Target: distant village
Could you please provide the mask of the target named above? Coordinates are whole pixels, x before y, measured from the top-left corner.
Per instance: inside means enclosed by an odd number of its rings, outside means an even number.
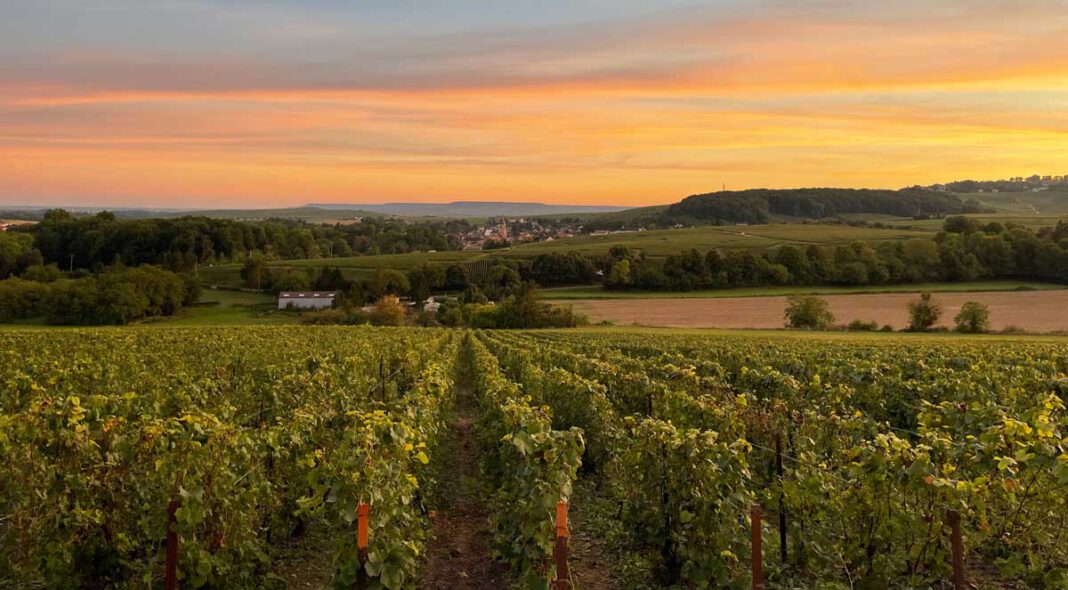
[[[612,231],[602,230],[587,232],[581,224],[571,224],[561,221],[554,221],[551,225],[537,219],[521,217],[495,219],[486,224],[477,226],[467,231],[449,234],[460,242],[463,250],[484,250],[530,242],[545,242],[570,238],[580,235],[589,235],[593,236],[644,231],[644,228]]]
[[[1034,175],[1027,177],[1020,176],[1000,180],[984,181],[968,180],[935,184],[925,187],[933,190],[943,192],[966,193],[1032,192],[1043,192],[1068,186],[1068,175]]]

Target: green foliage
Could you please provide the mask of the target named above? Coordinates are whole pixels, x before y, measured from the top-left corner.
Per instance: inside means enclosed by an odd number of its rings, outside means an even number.
[[[0,322],[45,316],[50,323],[90,325],[121,324],[152,317],[172,316],[199,294],[195,291],[190,293],[187,282],[173,273],[149,265],[136,268],[113,268],[94,276],[72,279],[62,279],[43,282],[11,278],[0,281]],[[30,274],[41,278],[52,277],[46,266]]]
[[[781,497],[788,517],[789,559],[785,565],[765,557],[769,587],[803,587],[912,588],[941,587],[949,576],[946,510],[960,511],[972,557],[999,570],[994,576],[1028,588],[1060,589],[1068,571],[1068,534],[1057,517],[1068,507],[1068,453],[1062,443],[1068,424],[1063,402],[1065,357],[1062,343],[985,343],[880,339],[729,337],[613,332],[609,333],[494,333],[487,336],[497,354],[514,368],[508,373],[564,416],[589,423],[589,418],[566,409],[596,399],[572,386],[565,395],[552,394],[545,381],[568,382],[561,369],[603,386],[613,413],[622,417],[628,433],[620,436],[587,433],[587,448],[603,445],[610,460],[604,470],[611,496],[624,504],[620,513],[636,543],[658,553],[662,584],[683,587],[747,587],[747,513],[753,499],[772,513]],[[779,554],[772,518],[764,530],[765,556]],[[781,481],[775,470],[775,438],[783,445],[784,469]]]
[[[401,305],[397,297],[393,296],[383,296],[374,305],[372,310],[367,315],[368,320],[372,325],[381,326],[398,326],[403,325],[406,321],[406,314],[404,306]]]
[[[754,248],[706,252],[703,263],[697,250],[687,250],[669,255],[661,262],[654,259],[628,262],[629,282],[614,280],[610,273],[604,284],[609,289],[633,288],[676,291],[782,285],[833,285],[856,286],[929,282],[970,282],[984,277],[1007,278],[1029,277],[1068,283],[1068,248],[1062,247],[1059,236],[1067,234],[1067,223],[1035,232],[1019,227],[991,226],[991,233],[981,232],[975,219],[960,217],[946,220],[945,230],[932,239],[924,237],[877,242],[854,241],[848,244],[830,245],[811,244],[803,253],[797,246],[785,245],[763,251]]]
[[[954,319],[957,331],[964,333],[982,333],[990,330],[990,314],[989,309],[986,305],[976,302],[966,302],[962,306],[960,310]]]
[[[414,588],[428,524],[418,502],[451,401],[457,339],[441,332],[282,328],[259,330],[84,331],[0,336],[0,374],[10,386],[0,401],[0,512],[0,581],[52,588],[156,587],[161,573],[167,504],[179,500],[175,530],[179,536],[179,577],[183,588],[264,588],[274,584],[266,573],[278,547],[298,525],[324,528],[337,542],[333,555],[336,584],[349,588],[360,565],[355,549],[355,512],[359,501],[372,504],[370,560],[366,566],[374,588]]]
[[[612,264],[609,274],[605,281],[606,287],[613,288],[625,288],[632,283],[630,264],[630,260],[620,260]]]
[[[470,333],[405,329],[296,327],[240,330],[81,330],[0,335],[0,541],[0,580],[47,588],[155,587],[159,584],[167,503],[179,500],[180,580],[188,588],[258,588],[270,586],[279,546],[298,525],[320,527],[337,542],[332,553],[335,586],[350,587],[362,567],[375,588],[415,588],[428,529],[420,499],[430,485],[458,371],[470,373],[496,554],[511,564],[522,588],[548,588],[556,502],[569,499],[579,474],[597,478],[629,542],[667,588],[749,588],[749,509],[757,502],[769,517],[763,530],[768,588],[938,588],[949,578],[946,510],[960,512],[971,563],[985,563],[982,580],[1002,580],[1006,586],[1058,590],[1068,578],[1068,467],[1065,346],[1057,341],[898,337],[681,335],[654,331],[501,331]],[[361,565],[355,546],[356,506],[371,504],[370,561]],[[788,559],[781,564],[774,518],[781,503],[787,517]],[[776,443],[782,448],[782,472],[776,469]]]
[[[533,256],[529,273],[529,278],[540,285],[581,284],[592,283],[596,277],[596,268],[590,258],[578,252],[555,252]]]
[[[787,327],[807,329],[823,329],[829,327],[834,321],[834,317],[829,308],[828,302],[824,299],[813,296],[792,296],[787,299],[787,307],[784,313],[784,317]]]
[[[937,324],[943,312],[942,306],[938,303],[933,301],[931,293],[926,292],[921,294],[920,299],[908,302],[907,307],[910,319],[909,328],[910,331],[925,331],[929,330]]]
[[[245,281],[247,287],[258,290],[267,288],[270,284],[270,275],[266,263],[266,259],[261,252],[256,252],[246,258],[241,270],[241,276]]]
[[[47,283],[54,282],[62,278],[63,274],[54,263],[49,265],[35,265],[27,268],[21,275],[24,279],[38,282]]]
[[[284,273],[283,275],[272,281],[273,288],[276,292],[299,291],[308,291],[312,285],[308,274],[301,270],[291,270]]]
[[[155,264],[180,273],[192,271],[198,267],[221,262],[240,262],[251,253],[259,253],[270,259],[312,259],[359,254],[398,253],[432,250],[460,250],[460,243],[448,234],[452,231],[463,231],[469,228],[467,222],[413,222],[365,217],[360,223],[328,225],[281,219],[253,222],[201,217],[185,217],[173,219],[120,219],[108,212],[76,218],[61,210],[51,210],[41,222],[18,232],[23,238],[33,237],[39,250],[38,261],[88,269],[116,263],[128,265]],[[5,238],[0,237],[0,278],[4,277]]]
[[[576,428],[560,431],[552,429],[551,413],[548,407],[531,405],[531,400],[521,394],[518,387],[501,373],[498,362],[478,340],[468,337],[465,346],[466,361],[472,369],[473,385],[480,410],[481,441],[487,455],[485,473],[495,491],[490,503],[492,528],[497,552],[511,564],[524,588],[548,588],[552,573],[549,562],[553,548],[556,502],[569,498],[583,452],[582,431]]]
[[[664,219],[696,220],[708,223],[767,223],[771,215],[780,215],[818,219],[846,214],[867,213],[921,218],[936,217],[949,213],[974,213],[982,211],[973,205],[962,201],[955,195],[917,188],[897,191],[860,189],[811,188],[803,189],[727,191],[690,196],[668,207],[663,214]]]
[[[865,321],[857,319],[849,323],[846,330],[853,331],[875,331],[879,329],[878,323],[874,321]]]
[[[36,317],[44,314],[45,302],[49,296],[51,290],[49,286],[43,283],[13,277],[5,280],[0,280],[0,321],[5,322]]]
[[[40,266],[43,261],[39,252],[35,247],[34,240],[31,235],[19,232],[0,232],[0,279],[6,278],[12,274],[21,272],[33,266]]]
[[[374,277],[368,286],[368,295],[376,300],[389,295],[398,296],[408,292],[411,288],[408,278],[405,274],[399,271],[393,270],[378,269],[375,273]]]
[[[308,325],[360,325],[368,323],[369,320],[367,315],[359,309],[349,308],[333,308],[309,312],[305,312],[300,315],[300,323]]]

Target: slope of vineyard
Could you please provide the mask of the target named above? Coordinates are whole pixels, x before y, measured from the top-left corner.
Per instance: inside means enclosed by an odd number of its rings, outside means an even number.
[[[415,576],[418,552],[427,535],[417,499],[449,400],[458,339],[447,332],[411,330],[243,330],[78,331],[58,333],[10,333],[0,336],[0,372],[4,385],[0,411],[0,587],[140,587],[160,584],[168,508],[173,501],[183,587],[263,587],[276,540],[308,526],[326,527],[337,540],[334,555],[338,582],[351,585],[360,566],[352,530],[360,501],[375,506],[375,544],[369,553],[374,575],[390,587],[406,587]]]
[[[605,478],[637,545],[655,556],[660,583],[688,587],[748,587],[748,507],[755,502],[775,516],[764,521],[766,552],[767,588],[937,588],[948,584],[950,572],[948,511],[960,513],[969,549],[968,564],[981,588],[1014,581],[1030,588],[1064,588],[1068,580],[1068,420],[1063,407],[1068,388],[1068,347],[1060,343],[926,340],[825,340],[756,336],[688,336],[627,332],[581,333],[495,333],[484,336],[514,379],[554,411],[555,427],[582,426],[587,436],[586,462],[592,476]]]
[[[0,333],[0,588],[162,588],[168,529],[177,541],[181,588],[282,588],[287,564],[280,546],[309,528],[324,534],[335,587],[351,587],[363,576],[372,588],[417,588],[431,529],[435,479],[461,373],[470,396],[494,557],[511,566],[513,577],[523,588],[547,588],[557,573],[552,558],[557,501],[569,500],[574,482],[589,479],[606,504],[616,505],[627,548],[647,570],[637,587],[750,588],[751,506],[763,506],[764,578],[766,588],[942,588],[951,577],[950,514],[961,515],[969,577],[981,587],[1065,588],[1068,581],[1068,345],[1060,341],[901,337],[861,338],[594,331],[472,332],[419,329],[269,327],[259,328],[96,330]],[[355,532],[359,504],[370,506],[370,549],[361,556]]]

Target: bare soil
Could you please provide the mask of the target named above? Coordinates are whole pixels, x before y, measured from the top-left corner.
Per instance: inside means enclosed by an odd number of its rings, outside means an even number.
[[[593,320],[604,320],[623,325],[639,325],[687,328],[706,327],[742,329],[749,328],[782,328],[787,297],[741,297],[737,298],[674,298],[566,301],[577,312],[589,315]],[[940,325],[952,327],[954,317],[964,302],[976,301],[989,306],[992,329],[1000,330],[1010,327],[1037,333],[1068,331],[1068,290],[1024,292],[982,292],[936,293],[933,297],[944,309]],[[854,320],[875,321],[881,326],[887,324],[898,330],[908,325],[907,302],[918,298],[916,293],[894,293],[890,294],[865,294],[821,296],[829,302],[837,323],[846,324]]]
[[[465,385],[461,384],[457,404],[457,413],[449,430],[449,438],[443,450],[438,495],[443,503],[439,509],[431,514],[434,538],[428,545],[420,588],[426,590],[467,589],[505,589],[512,586],[507,566],[494,560],[490,548],[491,536],[485,502],[486,494],[479,467],[481,459],[472,428],[474,421],[470,395]]]
[[[328,533],[320,528],[312,525],[307,534],[290,539],[282,543],[281,549],[282,555],[275,567],[275,574],[285,579],[285,587],[289,590],[323,590],[331,587],[334,570],[332,559],[333,542]]]
[[[571,536],[569,540],[568,561],[574,585],[577,590],[614,590],[621,586],[616,579],[616,573],[612,567],[613,558],[609,556],[607,550],[583,521],[585,514],[575,509],[571,515]]]

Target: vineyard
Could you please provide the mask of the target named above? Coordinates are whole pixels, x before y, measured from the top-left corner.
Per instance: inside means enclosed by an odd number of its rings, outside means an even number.
[[[0,333],[0,588],[235,588],[286,587],[284,545],[312,531],[329,540],[329,563],[335,588],[419,588],[428,548],[437,542],[432,525],[450,421],[460,398],[471,400],[491,549],[519,588],[545,588],[564,575],[557,538],[567,526],[557,514],[562,500],[581,510],[577,488],[590,489],[626,537],[611,559],[636,564],[612,583],[624,588],[952,588],[959,570],[978,588],[1068,589],[1068,347],[1060,341],[920,338],[806,338],[790,335],[702,335],[617,331],[462,332],[449,330],[281,327],[201,330],[159,329]],[[582,589],[582,568],[574,567],[574,587]]]

